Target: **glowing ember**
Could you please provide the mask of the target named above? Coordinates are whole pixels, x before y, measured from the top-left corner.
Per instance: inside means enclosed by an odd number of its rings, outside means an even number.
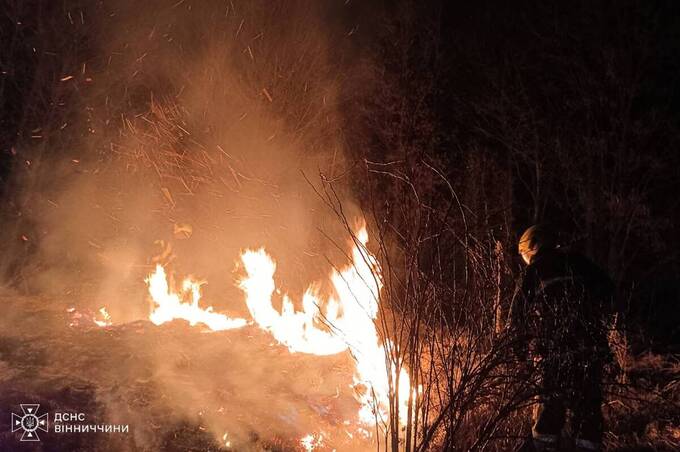
[[[104,327],[112,325],[112,322],[110,314],[107,311],[105,307],[101,307],[98,312],[94,319],[94,323],[101,327]],[[95,318],[97,317],[101,318],[99,319]]]
[[[316,435],[312,434],[309,434],[301,438],[300,443],[304,450],[310,452],[323,446],[323,435],[321,434]]]
[[[69,315],[70,318],[69,327],[73,328],[78,327],[82,327],[89,328],[93,326],[93,324],[99,327],[107,327],[112,325],[112,320],[106,308],[102,307],[96,312],[86,309],[82,311],[78,311],[75,307],[69,307],[66,311]]]
[[[226,431],[222,437],[222,440],[225,446],[225,447],[230,448],[231,446],[231,440],[230,440],[227,432]]]
[[[181,293],[176,293],[171,290],[168,283],[165,270],[161,265],[157,265],[155,271],[145,280],[148,286],[148,291],[155,305],[154,309],[149,318],[154,324],[159,325],[175,319],[184,319],[192,325],[201,323],[214,331],[233,329],[242,327],[246,325],[246,320],[237,318],[233,319],[213,311],[211,306],[203,310],[199,305],[201,283],[188,278],[183,281]],[[190,301],[183,300],[188,294]]]

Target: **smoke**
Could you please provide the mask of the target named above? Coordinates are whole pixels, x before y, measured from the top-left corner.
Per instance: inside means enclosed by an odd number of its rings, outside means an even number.
[[[42,128],[58,128],[46,146],[34,153],[33,171],[22,186],[24,223],[31,225],[32,260],[40,270],[27,279],[31,287],[50,290],[91,279],[106,297],[140,283],[140,266],[149,265],[149,258],[171,246],[177,270],[196,273],[210,281],[224,280],[241,248],[264,245],[281,264],[281,271],[290,273],[287,284],[302,291],[301,279],[308,279],[310,256],[321,256],[325,244],[316,231],[332,224],[302,173],[315,183],[320,172],[331,178],[344,172],[343,121],[337,107],[341,81],[349,75],[350,65],[342,62],[352,53],[342,20],[329,20],[338,8],[348,8],[338,2],[212,2],[120,1],[113,4],[68,11],[68,17],[82,18],[84,51],[61,71],[57,87],[69,113]],[[224,287],[210,286],[208,290],[233,291],[231,281]]]
[[[95,268],[128,285],[127,276],[155,252],[154,241],[163,240],[173,246],[179,264],[194,272],[227,271],[241,247],[266,245],[280,259],[296,259],[294,255],[318,254],[319,241],[311,237],[319,227],[328,226],[321,208],[302,173],[317,181],[319,171],[331,177],[343,172],[342,122],[337,109],[338,86],[348,69],[332,59],[342,51],[343,39],[334,41],[334,55],[329,54],[329,38],[344,31],[337,23],[334,28],[323,17],[334,3],[305,2],[120,2],[112,6],[92,8],[85,21],[94,22],[88,35],[89,57],[82,63],[81,70],[64,83],[78,84],[78,94],[68,98],[80,112],[66,127],[68,149],[54,149],[41,154],[40,184],[31,186],[29,196],[45,206],[31,211],[31,219],[37,224],[41,264],[59,262],[62,271],[72,264],[81,272],[100,281],[103,275],[92,273]],[[50,286],[69,275],[58,274],[43,285]],[[297,267],[290,274],[301,274]]]
[[[68,40],[43,44],[60,58],[49,78],[56,114],[43,116],[41,145],[27,141],[17,146],[19,155],[32,163],[16,173],[18,192],[16,234],[27,238],[3,258],[5,267],[21,258],[21,269],[14,277],[28,291],[72,296],[74,302],[94,309],[106,305],[116,324],[146,318],[149,312],[143,280],[157,260],[181,276],[192,274],[209,282],[203,289],[204,301],[229,314],[247,317],[242,294],[233,283],[239,274],[235,264],[243,248],[264,246],[278,262],[280,285],[298,299],[308,284],[329,274],[328,256],[338,256],[320,231],[339,237],[342,230],[309,184],[317,184],[321,173],[330,178],[343,174],[348,166],[343,146],[344,121],[339,108],[346,96],[342,83],[351,78],[356,54],[351,38],[353,5],[340,1],[289,0],[283,1],[145,1],[122,0],[104,3],[83,2],[55,9],[54,30],[45,36],[67,34]],[[222,390],[237,391],[240,406],[252,419],[230,426],[241,437],[265,424],[264,435],[281,423],[270,413],[298,406],[291,400],[310,389],[277,373],[270,359],[252,360],[256,354],[245,337],[222,358],[215,354],[197,367],[202,371],[180,376],[168,369],[167,351],[155,350],[147,359],[154,364],[154,380],[162,393],[176,396],[166,402],[192,418]],[[296,382],[319,378],[317,368],[296,368]],[[171,350],[191,352],[191,346],[178,340]],[[112,416],[123,409],[107,399]],[[266,397],[259,388],[270,388]]]

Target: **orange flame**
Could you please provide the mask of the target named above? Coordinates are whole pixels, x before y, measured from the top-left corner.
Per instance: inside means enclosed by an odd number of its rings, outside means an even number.
[[[94,318],[93,320],[95,324],[101,327],[105,327],[110,326],[112,325],[112,321],[111,317],[106,308],[107,307],[101,307],[98,312],[99,312],[99,316],[101,317],[101,320]]]
[[[377,259],[367,250],[368,234],[364,225],[358,232],[352,251],[352,261],[346,268],[332,271],[330,278],[336,294],[323,301],[311,285],[303,295],[301,312],[296,310],[291,299],[284,293],[281,311],[276,310],[272,303],[273,293],[278,292],[274,279],[276,264],[263,248],[243,251],[241,258],[246,274],[239,284],[245,295],[246,305],[255,323],[294,353],[298,352],[319,355],[331,355],[350,350],[355,360],[354,385],[355,395],[361,406],[357,417],[362,424],[374,426],[377,420],[384,421],[389,409],[391,392],[396,391],[399,398],[400,420],[405,424],[410,386],[409,374],[402,367],[397,375],[394,364],[386,357],[386,348],[394,346],[387,340],[382,345],[375,323],[378,313],[382,282]],[[164,267],[157,265],[156,270],[146,280],[150,295],[155,304],[149,320],[158,325],[176,319],[185,319],[193,325],[203,323],[213,330],[222,330],[242,327],[248,323],[243,319],[233,319],[212,311],[211,307],[202,310],[199,305],[201,283],[189,278],[184,280],[181,294],[170,290]],[[398,388],[390,390],[390,384],[398,381]],[[191,302],[184,301],[182,296],[189,293]]]
[[[389,405],[390,391],[390,374],[394,382],[397,375],[394,369],[388,371],[384,345],[380,345],[378,331],[374,323],[378,313],[379,300],[382,284],[377,259],[365,248],[369,238],[366,230],[363,226],[356,235],[357,242],[352,249],[352,264],[341,270],[333,270],[331,280],[337,296],[323,302],[311,287],[305,292],[302,302],[303,311],[296,311],[290,298],[284,295],[281,313],[272,306],[272,296],[276,289],[274,279],[276,265],[271,257],[263,249],[246,251],[240,256],[247,274],[240,284],[246,295],[246,304],[255,322],[263,329],[270,332],[279,342],[287,346],[291,352],[301,352],[319,355],[331,355],[350,349],[356,361],[355,386],[368,388],[356,396],[362,406],[358,416],[362,423],[372,425],[379,419],[385,419]],[[398,392],[400,401],[401,418],[405,420],[410,384],[408,373],[402,368],[399,374]],[[326,324],[324,330],[318,327]]]
[[[186,319],[192,326],[200,322],[215,331],[225,330],[243,327],[247,323],[245,319],[233,319],[213,311],[211,306],[203,310],[199,305],[201,283],[187,277],[183,282],[182,292],[176,293],[170,290],[165,271],[161,265],[157,265],[155,271],[145,281],[148,286],[149,293],[155,305],[154,309],[149,318],[154,324],[159,325],[175,319]],[[190,302],[184,301],[182,296],[188,293],[191,298]]]

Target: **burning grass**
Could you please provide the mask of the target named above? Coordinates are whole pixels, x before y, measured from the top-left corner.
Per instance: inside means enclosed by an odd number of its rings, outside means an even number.
[[[104,438],[94,435],[47,434],[42,442],[49,447],[95,450],[183,450],[181,444],[191,444],[191,450],[230,450],[221,439],[226,433],[233,450],[261,450],[277,443],[281,449],[296,450],[301,439],[311,433],[340,432],[335,439],[326,438],[328,444],[341,446],[349,441],[342,421],[357,411],[358,405],[350,391],[337,391],[350,386],[353,363],[347,355],[320,357],[290,353],[258,328],[250,327],[231,331],[206,333],[205,329],[191,327],[184,321],[175,321],[158,327],[147,321],[103,327],[94,324],[69,326],[72,313],[66,312],[67,303],[59,299],[8,297],[1,302],[23,321],[4,323],[0,339],[2,406],[10,408],[29,401],[42,404],[47,411],[84,412],[90,422],[129,423],[132,434]],[[8,425],[3,424],[3,442],[14,441]]]

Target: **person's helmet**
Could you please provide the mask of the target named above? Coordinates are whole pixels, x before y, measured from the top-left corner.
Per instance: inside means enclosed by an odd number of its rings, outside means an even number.
[[[550,228],[544,225],[533,225],[526,230],[522,235],[519,241],[518,248],[519,253],[527,264],[531,262],[536,254],[541,250],[554,249],[557,247],[557,241],[556,236]]]

